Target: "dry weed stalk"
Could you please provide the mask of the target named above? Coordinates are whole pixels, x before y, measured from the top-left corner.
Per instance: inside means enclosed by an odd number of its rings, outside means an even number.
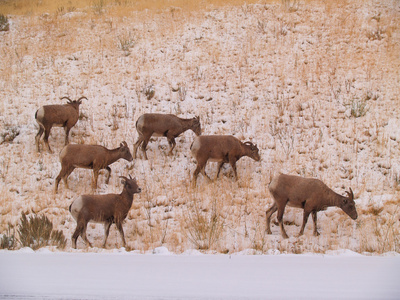
[[[204,250],[213,249],[220,240],[223,232],[224,223],[220,214],[218,207],[217,200],[215,199],[211,201],[211,207],[205,206],[206,211],[202,210],[199,204],[199,199],[192,198],[183,216],[184,228],[184,234],[187,238],[197,249]]]

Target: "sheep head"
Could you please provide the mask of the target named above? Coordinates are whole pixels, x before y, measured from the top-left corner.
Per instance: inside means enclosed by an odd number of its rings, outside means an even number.
[[[256,161],[260,161],[261,157],[260,158],[259,150],[257,146],[251,142],[245,142],[244,144],[248,151],[248,156],[255,160]]]
[[[118,177],[122,179],[121,182],[124,186],[125,189],[132,194],[139,193],[141,192],[141,188],[138,186],[136,178],[132,178],[130,174],[128,178],[124,176],[120,176]]]
[[[120,143],[119,151],[121,152],[121,158],[122,158],[130,162],[134,159],[133,158],[129,148],[126,142],[127,141],[122,141],[124,142]]]
[[[354,196],[353,192],[351,188],[349,188],[349,191],[346,191],[347,197],[345,197],[343,198],[341,206],[340,206],[342,210],[354,220],[356,220],[358,216],[355,205]]]
[[[193,118],[192,129],[194,133],[198,136],[202,135],[201,134],[201,129],[200,118],[199,116],[195,116],[197,117]]]

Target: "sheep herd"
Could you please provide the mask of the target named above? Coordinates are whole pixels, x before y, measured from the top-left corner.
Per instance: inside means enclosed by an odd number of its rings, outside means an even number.
[[[243,156],[247,156],[258,162],[261,158],[257,146],[251,142],[242,142],[233,136],[229,135],[201,135],[201,129],[200,116],[189,119],[180,118],[172,114],[165,114],[149,113],[141,115],[136,122],[136,127],[139,137],[134,146],[133,156],[126,142],[122,141],[117,149],[108,149],[99,145],[69,144],[69,132],[79,118],[79,106],[86,97],[82,96],[77,100],[72,100],[67,97],[61,97],[68,100],[67,104],[61,105],[47,105],[40,108],[35,112],[35,118],[40,127],[35,139],[37,152],[40,152],[40,139],[44,132],[44,143],[50,153],[53,153],[48,143],[49,132],[53,126],[60,126],[65,128],[65,146],[60,153],[61,171],[56,178],[54,191],[57,193],[61,178],[68,189],[67,178],[75,168],[83,168],[92,169],[94,174],[92,188],[96,190],[99,171],[104,168],[108,171],[107,184],[111,174],[111,164],[122,158],[128,161],[136,159],[137,149],[140,145],[145,159],[147,160],[146,148],[151,136],[166,137],[170,146],[169,156],[176,145],[175,138],[190,128],[196,135],[190,149],[197,163],[193,176],[193,186],[200,172],[206,179],[211,180],[204,171],[208,161],[218,162],[217,178],[224,163],[230,163],[237,180],[236,162]],[[304,209],[303,222],[300,232],[302,236],[309,214],[312,213],[314,224],[314,235],[318,235],[317,226],[317,212],[331,206],[335,206],[340,208],[353,219],[357,218],[353,192],[347,192],[347,198],[334,192],[320,180],[280,174],[272,178],[269,189],[274,201],[273,205],[266,211],[266,233],[271,234],[270,219],[273,213],[278,211],[277,217],[283,239],[288,237],[284,229],[282,219],[286,205]],[[80,235],[87,245],[91,246],[86,236],[86,229],[89,221],[103,223],[105,232],[103,247],[105,247],[110,227],[114,222],[119,230],[124,247],[125,241],[122,223],[130,210],[133,200],[133,194],[142,192],[135,178],[121,176],[123,187],[121,194],[90,195],[81,195],[73,201],[69,209],[77,224],[76,229],[72,237],[72,245],[75,249],[77,239]]]

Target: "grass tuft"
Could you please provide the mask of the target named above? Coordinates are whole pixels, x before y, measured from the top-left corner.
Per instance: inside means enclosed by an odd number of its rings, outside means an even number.
[[[5,16],[2,14],[0,14],[0,31],[9,31],[9,22],[7,16]]]
[[[64,249],[66,245],[66,240],[64,235],[62,231],[53,230],[53,224],[45,215],[39,216],[35,214],[28,218],[25,212],[21,213],[20,223],[18,226],[18,233],[20,242],[23,247],[29,247],[35,250],[43,247],[50,246],[55,246],[61,249]]]
[[[3,234],[0,241],[0,249],[14,250],[16,248],[17,244],[15,236],[15,228],[9,222],[7,232]]]

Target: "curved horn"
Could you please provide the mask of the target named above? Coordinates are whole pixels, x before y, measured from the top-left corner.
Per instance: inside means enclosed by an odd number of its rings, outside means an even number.
[[[128,180],[128,178],[124,176],[120,176],[118,177],[126,181]]]
[[[71,103],[72,101],[69,97],[65,96],[64,96],[61,98],[59,99],[61,100],[65,99],[64,98],[70,101]]]
[[[128,146],[126,142],[127,141],[124,141],[120,143],[120,147],[124,147],[123,146],[127,147]]]
[[[346,191],[346,192],[350,200],[354,200],[354,195],[352,190],[350,186],[349,191],[350,192]]]
[[[253,143],[249,141],[248,141],[243,144],[253,146]]]
[[[79,101],[83,99],[89,100],[84,96],[80,97],[77,101]]]

